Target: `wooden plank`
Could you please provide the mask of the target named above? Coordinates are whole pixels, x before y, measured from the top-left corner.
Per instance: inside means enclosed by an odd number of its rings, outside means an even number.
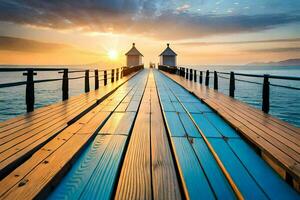
[[[181,78],[175,75],[169,74],[163,72],[165,75],[171,78],[176,82],[194,92],[199,97],[204,99],[208,97],[209,96],[216,98],[222,96],[222,98],[226,99],[236,106],[236,107],[240,109],[249,111],[249,113],[253,113],[253,114],[256,118],[261,120],[267,124],[265,125],[267,125],[279,128],[282,131],[299,139],[300,139],[300,128],[295,127],[283,121],[264,113],[261,111],[254,108],[253,108],[245,103],[241,102],[238,100],[231,98],[216,91],[208,88],[202,85],[196,84],[194,83]]]
[[[168,127],[170,131],[171,136],[181,137],[186,136],[186,133],[182,124],[179,117],[178,113],[174,112],[165,112],[166,119],[165,117],[165,119]]]
[[[7,168],[11,168],[11,165],[14,165],[25,159],[42,145],[51,139],[64,128],[66,127],[65,122],[60,122],[52,126],[45,131],[44,131],[42,135],[37,135],[34,137],[28,139],[23,142],[20,143],[14,148],[9,149],[1,154],[1,159],[3,159],[0,165],[1,169],[1,174],[8,170],[7,169]]]
[[[213,124],[213,126],[217,128],[220,133],[225,137],[230,138],[239,138],[239,136],[235,130],[218,115],[217,114],[212,112],[213,113],[204,113],[205,118],[208,119],[211,124]]]
[[[269,132],[273,132],[270,129],[268,133],[258,128],[256,125],[249,123],[249,121],[245,119],[241,116],[235,111],[226,107],[222,107],[222,109],[227,111],[230,115],[239,121],[243,124],[248,127],[255,132],[261,137],[268,141],[270,141],[273,145],[277,147],[288,155],[294,159],[298,162],[300,162],[300,147],[298,147],[294,144],[282,138],[278,137],[278,135],[273,135],[269,133]],[[215,101],[211,99],[210,101]]]
[[[50,139],[51,139],[51,137],[56,135],[59,131],[59,130],[63,130],[67,125],[68,121],[78,115],[83,111],[81,110],[76,110],[72,115],[61,117],[57,119],[52,121],[52,122],[42,126],[35,132],[34,131],[30,134],[26,134],[26,138],[20,137],[17,138],[0,146],[1,154],[1,165],[4,160],[18,152],[22,150],[29,145],[39,140],[45,136],[46,136],[46,138],[41,140],[41,142],[36,144],[38,145],[37,146]]]
[[[170,100],[161,100],[161,103],[163,111],[168,112],[175,112],[176,111]]]
[[[239,110],[239,112],[237,112],[235,108],[230,104],[228,103],[224,103],[224,101],[220,100],[218,100],[218,105],[219,103],[222,108],[225,108],[229,110],[233,113],[248,121],[248,123],[255,125],[258,129],[265,132],[270,134],[273,137],[283,142],[289,146],[294,148],[296,151],[300,152],[300,143],[299,145],[300,140],[289,138],[291,137],[287,137],[287,134],[283,132],[279,133],[275,131],[271,127],[271,129],[264,125],[268,122],[263,123],[259,123],[254,117],[249,116],[247,111]]]
[[[181,199],[179,184],[177,180],[177,175],[175,169],[174,163],[171,152],[169,143],[168,141],[166,129],[164,124],[156,88],[154,83],[153,72],[149,76],[149,85],[146,87],[150,87],[151,101],[150,105],[151,109],[150,124],[151,136],[151,149],[152,171],[153,199],[159,200],[160,199]]]
[[[201,136],[198,131],[196,127],[193,123],[191,119],[189,118],[188,114],[184,113],[179,113],[179,117],[183,126],[185,130],[187,135],[190,137],[201,137]],[[179,125],[177,124],[176,124],[177,126]]]
[[[117,172],[119,168],[119,164],[122,156],[124,147],[128,136],[117,135],[113,135],[111,140],[108,145],[108,146],[96,168],[88,183],[85,187],[80,197],[80,198],[85,199],[111,199],[112,194],[114,187],[113,187],[116,181],[117,176]]]
[[[268,196],[271,199],[295,199],[299,198],[299,194],[298,194],[272,170],[270,166],[266,165],[268,164],[262,160],[260,156],[255,153],[245,142],[240,139],[228,139],[228,143],[232,150],[247,169],[247,170],[252,176]]]
[[[10,198],[19,199],[31,199],[37,197],[37,195],[44,195],[51,185],[51,183],[55,182],[55,179],[58,179],[62,172],[67,169],[74,160],[76,156],[88,142],[92,137],[97,130],[91,130],[83,134],[77,134],[73,135],[70,139],[53,153],[45,159],[42,163],[38,165],[20,181],[13,187],[7,192],[0,197],[2,199],[12,199]],[[106,112],[101,112],[96,116],[92,119],[98,121],[99,127],[105,120],[111,114]],[[88,126],[88,124],[85,125]]]
[[[193,105],[201,112],[204,113],[211,113],[214,111],[205,104],[201,102],[200,104],[200,102]]]
[[[138,113],[130,139],[130,140],[122,168],[117,188],[115,195],[115,199],[152,199],[151,182],[151,170],[150,143],[150,104],[142,101],[140,108],[144,111]],[[148,91],[146,89],[145,93]]]
[[[89,181],[101,159],[112,137],[111,135],[98,135],[94,140],[84,151],[79,158],[74,164],[70,170],[51,194],[50,194],[48,199],[79,199],[85,187]]]
[[[1,196],[23,178],[32,170],[34,169],[34,167],[41,163],[44,159],[54,152],[66,142],[88,122],[94,115],[95,114],[89,113],[86,115],[77,122],[63,131],[63,132],[56,136],[52,141],[48,143],[42,148],[34,154],[32,156],[29,161],[25,162],[22,166],[16,169],[9,175],[2,180],[1,179],[0,186],[0,196]]]
[[[74,106],[70,108],[66,108],[65,110],[58,113],[45,119],[41,122],[33,124],[30,124],[30,123],[17,132],[12,132],[8,131],[4,134],[6,135],[1,138],[0,147],[0,151],[1,153],[6,150],[20,142],[24,141],[27,139],[32,137],[42,131],[50,127],[63,120],[65,125],[70,119],[73,119],[68,116],[73,116],[74,113],[79,113],[84,111],[87,107],[87,106],[91,106],[95,104],[94,103],[90,104],[88,102],[84,102],[84,103],[78,105],[74,105]]]
[[[192,114],[192,116],[196,123],[205,135],[207,137],[217,137],[221,138],[222,136],[216,128],[205,118],[204,114]]]
[[[52,120],[64,114],[69,111],[71,111],[77,108],[77,109],[83,106],[89,102],[86,100],[82,100],[77,103],[69,104],[65,105],[64,108],[58,109],[60,110],[56,110],[52,113],[41,117],[40,118],[23,121],[20,121],[24,123],[25,124],[19,125],[16,124],[16,128],[14,128],[7,130],[3,132],[2,133],[0,137],[1,139],[1,144],[2,144],[14,138],[24,134],[28,132],[28,130],[32,130],[37,127],[38,127],[43,124],[47,123]]]
[[[189,199],[216,199],[213,192],[201,167],[193,150],[187,138],[181,137],[172,137],[172,142],[174,146],[175,150],[176,157],[178,161],[181,175],[184,180],[184,184],[187,189]]]
[[[228,145],[223,139],[215,138],[209,138],[209,140],[219,157],[234,181],[237,185],[239,189],[242,193],[245,199],[268,199],[266,195],[258,185],[251,175],[249,174],[247,170],[236,156],[230,149]]]
[[[129,133],[129,131],[132,127],[133,122],[135,118],[136,113],[132,112],[128,112],[120,113],[116,112],[118,113],[113,113],[111,117],[109,119],[105,124],[103,128],[101,129],[99,133],[102,134],[123,134],[128,135]]]
[[[212,187],[217,198],[218,199],[235,199],[235,195],[232,189],[227,180],[223,174],[214,158],[202,138],[195,138],[193,144],[192,144],[196,154],[211,186]]]
[[[126,136],[120,135],[98,135],[95,139],[93,143],[87,151],[81,156],[81,160],[75,163],[75,164],[71,170],[57,188],[51,195],[49,199],[77,199],[81,198],[86,199],[110,199],[112,195],[113,190],[119,165],[123,152],[127,138]]]
[[[300,129],[292,126],[285,126],[288,124],[284,122],[280,123],[281,121],[269,115],[262,113],[262,112],[250,107],[243,103],[231,98],[225,96],[217,92],[202,86],[198,84],[191,83],[174,75],[163,73],[172,79],[179,84],[192,91],[200,98],[211,107],[242,134],[246,138],[251,142],[260,148],[263,153],[268,155],[274,161],[290,173],[296,180],[300,180],[300,164],[294,160],[287,154],[278,149],[276,145],[270,143],[269,139],[266,140],[252,130],[246,126],[242,123],[237,120],[234,115],[230,115],[228,108],[224,110],[220,103],[222,101],[235,106],[237,109],[241,110],[245,113],[250,113],[246,116],[252,115],[251,118],[256,120],[257,122],[271,130],[277,131],[276,135],[280,130],[280,135],[286,138],[295,143],[299,140],[300,134]],[[213,102],[212,98],[213,99],[217,99],[219,102]],[[291,155],[295,158],[300,156],[296,156]]]
[[[133,76],[137,74],[133,74],[126,77],[125,77],[119,81],[115,82],[115,84],[114,85],[110,84],[106,86],[101,88],[101,90],[93,91],[74,97],[70,97],[68,100],[60,102],[50,105],[37,109],[33,112],[22,115],[12,119],[10,119],[1,123],[0,132],[3,132],[9,130],[18,126],[19,125],[25,124],[29,122],[34,120],[39,119],[43,116],[47,116],[48,114],[53,112],[54,110],[58,108],[60,109],[66,105],[80,101],[84,99],[88,99],[92,98],[96,99],[100,99],[104,96],[106,96],[102,94],[106,94],[117,88],[128,81],[131,77],[135,77]]]
[[[93,115],[97,112],[103,108],[103,105],[106,105],[108,101],[104,101],[103,103],[98,106],[93,110],[81,119],[79,121],[79,125],[86,123],[86,116]],[[53,141],[60,140],[65,134],[67,135],[69,129],[67,129],[59,135],[51,141]],[[36,141],[25,148],[25,149],[23,150],[28,152],[35,148],[37,144],[36,143],[35,145]],[[95,129],[99,126],[98,122],[97,122],[94,121],[89,124],[89,128],[93,128]],[[14,162],[17,158],[14,157],[19,157],[23,155],[15,154],[13,158],[12,156],[9,161],[9,158],[7,163]],[[77,132],[79,134],[84,134],[86,130],[87,131],[88,131],[85,127]],[[33,167],[35,162],[36,163],[34,159],[33,162],[28,162],[32,164],[30,165],[28,165]],[[42,156],[37,157],[40,159],[41,159],[44,157]],[[16,177],[22,177],[18,174],[17,174],[18,176]],[[23,171],[27,172],[26,171],[26,169],[25,170],[23,168]],[[14,178],[14,180],[19,180],[16,178]],[[31,157],[31,161],[33,158],[35,157]],[[26,168],[30,169],[30,167]],[[63,139],[66,140],[66,138]],[[114,96],[116,95],[111,95]],[[43,139],[42,137],[41,139]],[[36,160],[38,160],[37,158]],[[12,180],[11,178],[10,180]],[[78,127],[78,124],[77,125]],[[45,136],[44,137],[45,139]]]

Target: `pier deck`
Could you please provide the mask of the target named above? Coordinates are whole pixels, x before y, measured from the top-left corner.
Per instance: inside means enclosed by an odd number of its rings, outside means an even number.
[[[0,199],[27,199],[38,198],[65,199],[226,199],[244,198],[249,199],[300,199],[299,195],[296,191],[299,183],[300,137],[299,129],[206,87],[178,76],[155,70],[143,70],[135,74],[125,77],[106,88],[37,110],[28,115],[12,119],[2,123],[0,128],[1,144],[1,166]],[[11,162],[3,162],[8,159],[3,157],[6,153]],[[21,151],[20,157],[14,155]],[[16,151],[8,155],[9,151]]]

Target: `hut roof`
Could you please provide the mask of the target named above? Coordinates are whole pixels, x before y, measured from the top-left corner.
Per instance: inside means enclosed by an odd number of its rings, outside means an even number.
[[[167,48],[158,56],[177,56],[177,55],[169,46],[169,44],[167,44]]]
[[[126,56],[133,55],[144,56],[136,49],[135,44],[134,42],[133,45],[131,49],[125,54]]]

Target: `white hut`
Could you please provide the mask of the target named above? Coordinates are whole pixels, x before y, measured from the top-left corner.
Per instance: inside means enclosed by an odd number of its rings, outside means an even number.
[[[127,67],[141,65],[142,63],[142,59],[143,55],[136,49],[135,44],[134,42],[133,45],[131,49],[125,54],[127,57]]]
[[[167,48],[159,55],[160,57],[160,65],[176,66],[176,58],[177,54],[169,47],[169,44],[167,44]]]

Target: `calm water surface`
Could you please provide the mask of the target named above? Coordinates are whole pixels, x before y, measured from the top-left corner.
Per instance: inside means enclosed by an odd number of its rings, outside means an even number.
[[[296,126],[300,127],[300,91],[270,86],[270,114],[275,116]],[[0,122],[17,116],[26,112],[25,99],[25,86],[16,86],[18,87],[0,88]],[[57,102],[61,101],[62,92],[61,81],[55,82],[41,83],[35,84],[35,108],[37,108]],[[250,67],[244,66],[236,67],[209,67],[210,70],[214,70],[227,72],[232,71],[243,73],[260,74],[267,74],[289,76],[296,76],[300,77],[300,67]],[[254,84],[236,81],[235,98],[247,103],[254,107],[261,109],[262,95],[262,86]],[[0,83],[5,83],[21,81],[26,79],[21,72],[2,72],[0,75]],[[75,96],[84,92],[84,79],[80,79],[76,80],[70,80],[69,87],[70,85],[70,96]],[[38,72],[38,76],[34,76],[35,80],[62,77],[62,74],[58,74],[57,72]],[[292,81],[271,79],[269,83],[291,86],[300,88],[300,81]],[[219,91],[227,95],[229,92],[229,80],[225,79],[219,78]],[[258,82],[262,83],[262,78],[238,77],[236,75],[236,78]],[[90,80],[90,88],[94,89],[94,81],[92,77]],[[193,68],[197,68],[205,71],[208,68],[193,66]],[[213,87],[213,76],[211,73],[210,86]],[[72,74],[72,76],[82,76],[83,74]]]
[[[298,127],[300,127],[300,90],[295,90],[283,88],[272,86],[270,86],[270,114],[277,117]],[[300,67],[295,66],[291,67],[253,67],[243,66],[239,67],[235,66],[236,67],[221,67],[209,68],[209,70],[215,70],[219,71],[228,72],[232,71],[241,73],[258,74],[260,75],[265,74],[277,75],[286,76],[295,76],[300,77]],[[262,103],[262,85],[255,84],[236,81],[235,98],[247,103],[256,108],[261,109]],[[270,84],[275,84],[295,87],[300,88],[300,81],[282,80],[274,79],[270,79]],[[219,78],[219,91],[227,95],[229,94],[229,80],[227,79]],[[253,81],[260,83],[263,83],[263,78],[258,78],[239,76],[235,76],[235,78],[244,80]],[[213,74],[210,74],[210,87],[213,87]],[[207,70],[207,68],[194,66],[192,67],[202,70]],[[230,75],[221,75],[228,78]]]

